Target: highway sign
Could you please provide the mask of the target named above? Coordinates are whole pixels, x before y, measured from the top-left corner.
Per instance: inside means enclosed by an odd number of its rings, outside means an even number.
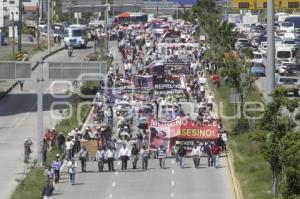
[[[99,80],[103,80],[107,73],[107,65],[106,63],[94,62],[65,62],[61,63],[55,62],[48,62],[49,68],[49,80]]]
[[[31,79],[31,63],[29,62],[16,62],[10,61],[12,62],[0,62],[0,80],[26,80]]]

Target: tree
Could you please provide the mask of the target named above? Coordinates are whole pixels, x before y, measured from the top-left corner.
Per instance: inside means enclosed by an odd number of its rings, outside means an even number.
[[[262,153],[265,159],[269,164],[271,168],[272,172],[272,193],[276,198],[279,194],[280,183],[283,169],[284,165],[282,161],[282,157],[281,152],[284,147],[284,138],[288,133],[292,131],[295,125],[291,117],[283,113],[283,109],[290,113],[294,111],[298,106],[297,100],[292,100],[287,98],[287,90],[283,88],[277,88],[272,95],[273,101],[267,105],[267,107],[259,129],[259,130],[251,135],[251,139],[258,142],[260,146],[260,150]]]
[[[284,174],[282,191],[283,193],[284,198],[293,199],[300,198],[300,144],[300,132],[289,132],[283,139],[282,144],[283,142],[283,147],[281,153],[282,160],[283,166],[283,174]]]

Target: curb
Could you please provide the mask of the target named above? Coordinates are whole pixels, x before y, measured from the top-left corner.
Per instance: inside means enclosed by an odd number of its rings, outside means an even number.
[[[240,186],[237,179],[236,178],[235,174],[234,169],[231,153],[232,153],[230,149],[229,150],[229,154],[228,152],[226,157],[227,163],[229,167],[229,171],[233,185],[235,197],[237,199],[243,199],[242,190],[241,192]]]
[[[15,88],[18,84],[16,81],[15,83],[4,92],[0,94],[0,100],[2,99]],[[51,52],[43,57],[42,56],[42,60],[44,60],[56,53],[64,49],[63,47],[61,48],[60,48]],[[31,70],[33,71],[37,68],[38,64],[36,63],[32,68]]]

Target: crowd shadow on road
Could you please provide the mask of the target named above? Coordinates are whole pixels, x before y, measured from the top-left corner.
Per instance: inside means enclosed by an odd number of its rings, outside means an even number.
[[[37,95],[32,93],[28,94],[10,94],[0,101],[0,116],[8,116],[12,115],[25,113],[30,112],[36,112],[37,110]],[[49,94],[44,94],[43,97],[43,110],[45,111],[49,111],[50,109],[54,110],[58,110],[65,109],[66,105],[64,104],[52,106],[54,102],[59,104],[59,102],[64,102],[68,101],[68,98],[55,98],[53,95]]]
[[[84,184],[86,183],[74,183],[73,186],[85,185]]]

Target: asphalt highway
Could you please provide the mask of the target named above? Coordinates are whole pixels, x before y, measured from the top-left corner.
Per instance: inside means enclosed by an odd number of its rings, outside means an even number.
[[[93,161],[87,162],[87,173],[81,173],[80,161],[76,161],[78,166],[74,186],[69,181],[69,176],[65,171],[62,175],[62,180],[55,187],[56,189],[53,198],[58,199],[93,199],[97,198],[110,199],[166,199],[174,198],[183,199],[195,199],[199,198],[212,199],[230,199],[234,198],[232,194],[231,184],[227,172],[227,167],[225,158],[221,158],[220,167],[216,168],[207,166],[207,159],[203,157],[201,159],[199,168],[194,168],[191,158],[185,158],[185,168],[180,168],[176,163],[174,158],[166,159],[166,169],[160,169],[158,163],[158,159],[149,159],[149,167],[147,171],[143,171],[141,167],[141,158],[138,162],[138,168],[133,171],[131,162],[128,160],[128,169],[122,172],[120,162],[115,160],[115,172],[108,172],[107,163],[105,166],[105,171],[100,173],[97,169],[97,163]]]
[[[17,184],[16,179],[22,177],[27,167],[23,162],[24,149],[23,145],[26,138],[31,137],[33,144],[32,148],[33,152],[32,154],[33,160],[36,156],[37,144],[37,125],[36,102],[37,104],[36,91],[37,87],[36,80],[38,68],[32,73],[32,81],[25,81],[23,90],[22,92],[18,86],[8,95],[0,101],[0,157],[1,161],[0,168],[0,191],[0,199],[9,199]],[[66,98],[62,99],[55,98],[50,91],[51,82],[44,82],[44,128],[53,128],[60,118],[58,113],[59,107],[54,107],[53,112],[57,117],[56,119],[51,116],[51,105],[54,102],[63,102],[67,100]],[[73,55],[69,58],[65,50],[53,55],[44,61],[54,61],[58,62],[69,61],[84,61],[87,55],[93,52],[92,44],[90,44],[87,49],[74,49]],[[56,84],[55,88],[53,89],[55,94],[63,94],[68,88],[67,84]],[[44,77],[48,76],[47,66],[44,64]]]

